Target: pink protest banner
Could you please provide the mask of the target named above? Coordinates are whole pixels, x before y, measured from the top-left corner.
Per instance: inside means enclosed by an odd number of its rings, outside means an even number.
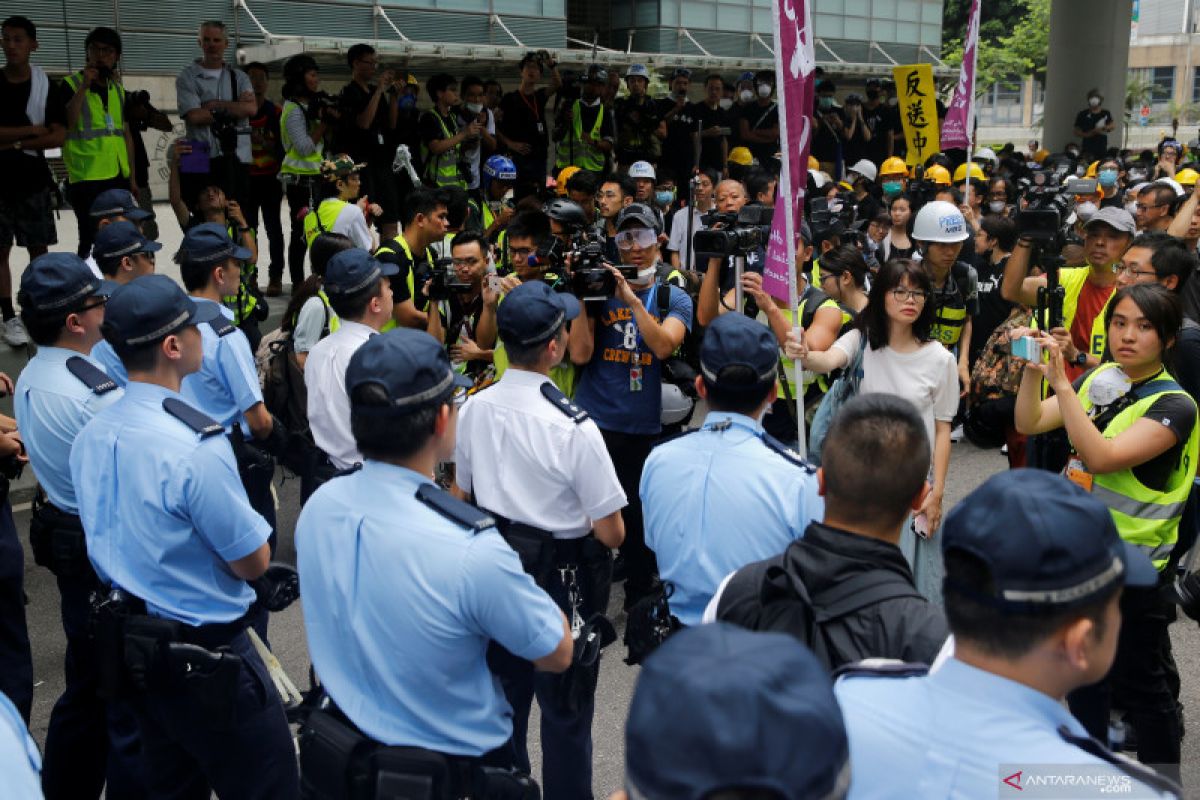
[[[811,0],[775,0],[774,28],[776,72],[778,76],[780,134],[782,161],[779,189],[763,273],[763,289],[778,299],[787,301],[793,310],[797,304],[794,266],[796,241],[803,215],[814,99],[813,76],[815,65],[811,24]]]
[[[958,148],[969,149],[971,145],[971,129],[974,106],[974,93],[981,5],[980,0],[973,0],[970,18],[959,79],[941,131],[941,149]]]

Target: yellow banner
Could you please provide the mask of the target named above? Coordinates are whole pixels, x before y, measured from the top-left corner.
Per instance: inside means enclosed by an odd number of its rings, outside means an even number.
[[[936,91],[931,64],[920,64],[893,67],[898,103],[898,108],[905,136],[907,149],[906,162],[909,166],[922,165],[930,156],[939,151],[940,135],[936,104]]]

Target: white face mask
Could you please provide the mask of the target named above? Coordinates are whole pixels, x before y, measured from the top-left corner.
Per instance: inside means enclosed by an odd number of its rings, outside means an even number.
[[[1076,212],[1079,219],[1086,223],[1090,218],[1096,214],[1098,209],[1095,203],[1088,201],[1078,205],[1076,208]]]
[[[772,93],[772,86],[768,84],[758,84],[757,90],[759,97],[764,98],[769,98]]]
[[[596,97],[590,100],[585,98],[581,98],[582,105],[589,107],[594,107],[600,104],[600,97]]]
[[[898,105],[898,98],[894,97],[889,97],[886,104],[890,107],[894,107]]]
[[[733,100],[730,98],[721,98],[718,104],[721,109],[726,110],[730,109],[733,104]]]
[[[990,211],[994,213],[1001,213],[1005,210],[1006,204],[1004,201],[990,201],[988,205]]]
[[[1099,106],[1101,101],[1099,97],[1092,96],[1088,98],[1088,105],[1094,108]]]
[[[654,279],[657,269],[656,265],[652,265],[652,266],[638,270],[636,282],[631,282],[640,285],[644,285],[648,284]]]
[[[465,107],[470,113],[478,115],[483,109],[483,105],[480,103],[466,103]]]
[[[739,98],[743,103],[750,102],[753,98],[753,93],[748,89],[744,89],[739,92]]]
[[[1132,201],[1125,204],[1125,208],[1130,215],[1135,215],[1137,210],[1137,203]]]

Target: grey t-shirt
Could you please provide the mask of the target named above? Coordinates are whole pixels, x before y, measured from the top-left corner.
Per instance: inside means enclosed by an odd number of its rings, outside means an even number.
[[[240,70],[224,65],[219,69],[211,70],[201,66],[198,61],[186,66],[176,79],[177,109],[181,117],[190,111],[202,107],[207,100],[236,100],[244,93],[253,91],[248,76]],[[210,146],[210,153],[214,158],[223,154],[211,126],[197,126],[186,123],[186,136],[189,140],[207,142]],[[247,120],[238,120],[239,126],[245,129],[245,134],[238,134],[236,154],[240,162],[249,164],[252,158],[250,130]]]

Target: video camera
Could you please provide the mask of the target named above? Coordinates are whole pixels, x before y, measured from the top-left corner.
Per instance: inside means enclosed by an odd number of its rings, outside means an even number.
[[[766,247],[769,237],[773,214],[773,208],[759,205],[746,205],[736,215],[730,212],[706,214],[702,218],[703,223],[710,227],[718,225],[722,227],[696,232],[693,236],[693,251],[722,256],[744,256],[755,250]]]
[[[473,288],[471,282],[460,280],[451,258],[440,258],[435,260],[428,286],[428,295],[431,301],[439,301],[448,299],[452,294],[469,292]]]
[[[313,94],[311,98],[308,109],[309,118],[318,118],[326,120],[335,119],[339,116],[338,111],[338,99],[324,91]]]

